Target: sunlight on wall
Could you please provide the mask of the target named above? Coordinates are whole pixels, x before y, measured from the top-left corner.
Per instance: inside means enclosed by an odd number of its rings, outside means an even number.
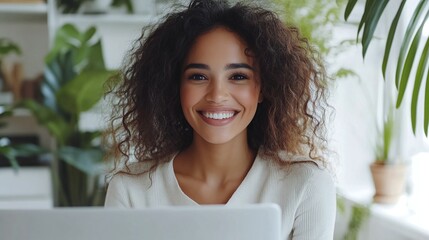
[[[417,154],[412,157],[410,179],[408,192],[410,201],[409,206],[413,211],[417,211],[421,214],[423,212],[429,214],[429,207],[427,204],[429,201],[429,188],[426,186],[429,181],[429,176],[428,172],[429,166],[429,152],[423,152]]]

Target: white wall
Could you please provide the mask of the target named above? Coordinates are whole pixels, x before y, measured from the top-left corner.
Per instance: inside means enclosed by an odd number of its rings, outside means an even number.
[[[0,38],[8,38],[17,43],[20,47],[22,51],[22,55],[18,57],[16,56],[12,56],[5,61],[5,64],[16,62],[21,62],[24,67],[24,78],[34,78],[43,72],[44,62],[44,57],[48,51],[48,28],[46,18],[46,16],[38,15],[27,16],[27,15],[16,13],[6,14],[8,13],[0,13]]]
[[[340,54],[333,59],[327,60],[334,65],[339,65],[354,70],[360,77],[349,77],[345,79],[336,79],[331,94],[331,103],[335,109],[335,118],[331,128],[333,138],[331,141],[331,145],[338,155],[339,166],[338,167],[338,179],[340,187],[354,188],[358,189],[362,188],[366,188],[371,185],[371,177],[369,171],[369,164],[374,158],[374,153],[376,125],[377,119],[374,113],[378,110],[377,101],[381,78],[382,77],[379,68],[379,63],[373,59],[378,59],[381,53],[378,49],[379,42],[374,42],[368,51],[367,57],[364,62],[361,54],[362,48],[357,45],[350,48]],[[344,24],[337,27],[334,32],[334,36],[340,41],[342,39],[356,39],[356,29],[354,25]]]

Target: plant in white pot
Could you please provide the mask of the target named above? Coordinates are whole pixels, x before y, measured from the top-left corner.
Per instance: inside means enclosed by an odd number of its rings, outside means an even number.
[[[360,9],[356,6],[363,4],[363,11],[358,13],[361,16],[357,30],[358,39],[361,32],[362,56],[365,57],[372,39],[378,38],[385,39],[384,53],[381,65],[381,72],[385,80],[384,84],[395,89],[396,99],[395,107],[399,108],[405,102],[410,108],[410,122],[414,135],[418,130],[429,136],[429,80],[428,76],[429,70],[429,38],[424,33],[425,26],[429,25],[429,0],[408,1],[370,0],[361,1],[353,0],[348,0],[344,15],[346,21],[354,9]],[[390,169],[394,172],[388,179],[403,179],[406,171],[404,166],[391,164],[392,158],[381,153],[371,170],[378,173],[373,179],[379,179],[379,170]],[[383,152],[388,153],[391,147],[387,140],[393,137],[393,132],[389,132],[389,128],[395,129],[395,123],[390,124],[387,120],[384,125],[384,130],[382,135],[384,139]],[[387,196],[381,197],[381,190],[377,190],[375,197],[376,202],[394,203],[396,198]],[[385,185],[387,189],[398,187],[395,191],[403,191],[403,182],[397,186],[392,183]],[[390,30],[385,33],[376,32],[379,22]],[[396,14],[386,15],[389,10]],[[400,31],[400,26],[405,26],[404,31]],[[384,14],[387,19],[382,19]],[[396,58],[394,53],[399,54]]]

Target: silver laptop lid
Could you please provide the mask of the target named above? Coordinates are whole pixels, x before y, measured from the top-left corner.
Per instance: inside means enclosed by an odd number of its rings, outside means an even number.
[[[195,207],[186,206],[145,209],[121,209],[99,208],[58,208],[50,210],[0,210],[0,239],[9,240],[78,240],[93,240],[97,239],[110,240],[139,240],[143,239],[156,240],[216,240],[222,239],[227,240],[280,240],[280,208],[274,204],[257,204],[255,205],[227,206],[221,205],[206,205]]]

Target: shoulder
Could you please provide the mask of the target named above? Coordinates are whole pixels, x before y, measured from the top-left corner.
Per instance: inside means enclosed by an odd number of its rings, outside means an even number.
[[[299,161],[289,164],[280,164],[270,159],[261,159],[262,165],[269,173],[269,176],[277,181],[280,181],[280,185],[287,186],[288,190],[294,189],[298,192],[304,194],[308,191],[314,191],[311,189],[316,188],[322,191],[326,190],[330,192],[335,192],[335,187],[334,174],[327,168],[320,165],[312,161]]]
[[[290,173],[294,179],[297,179],[297,185],[295,186],[296,198],[296,208],[294,213],[293,234],[293,239],[333,239],[332,235],[335,223],[336,209],[336,187],[332,176],[328,170],[310,162],[298,163],[292,165]]]
[[[154,163],[136,162],[115,171],[111,177],[109,181],[109,189],[125,189],[136,186],[146,185],[150,186],[150,177],[155,171],[159,166],[154,165]],[[151,168],[156,166],[156,169]]]
[[[160,167],[161,167],[171,161],[171,159],[175,156],[173,155],[171,156],[167,156],[161,159],[159,159],[155,161],[146,161],[148,160],[134,162],[124,165],[117,167],[116,168],[113,172],[112,176],[121,175],[121,176],[128,175],[142,175],[149,174],[155,171]]]
[[[158,162],[150,161],[143,161],[139,162],[134,162],[128,165],[122,167],[117,170],[115,174],[126,174],[137,175],[144,174],[151,171],[155,170],[160,164]]]
[[[128,165],[129,166],[115,172],[108,183],[107,192],[105,202],[105,206],[133,207],[136,203],[144,203],[145,195],[155,185],[164,179],[162,176],[165,171],[167,163],[160,163],[156,165],[156,169],[151,167],[155,166],[153,163],[139,162]]]
[[[279,163],[272,159],[265,157],[259,157],[265,168],[269,171],[284,176],[288,178],[293,177],[299,179],[305,180],[314,179],[324,179],[333,181],[334,177],[334,173],[329,168],[318,162],[311,160],[307,157],[300,157],[286,158],[289,160],[285,160],[284,164]]]
[[[126,186],[132,186],[135,184],[143,185],[142,184],[150,186],[152,182],[153,177],[160,174],[165,171],[167,166],[169,162],[167,158],[165,160],[154,162],[156,161],[147,161],[135,162],[117,169],[113,174],[109,182],[109,185],[116,183],[116,184],[120,183]]]
[[[307,182],[319,182],[317,181],[328,182],[334,184],[333,178],[333,174],[328,170],[328,168],[321,166],[314,162],[309,161],[307,162],[297,162],[290,165],[290,169],[287,174],[291,174],[295,177],[300,179],[307,180]]]

